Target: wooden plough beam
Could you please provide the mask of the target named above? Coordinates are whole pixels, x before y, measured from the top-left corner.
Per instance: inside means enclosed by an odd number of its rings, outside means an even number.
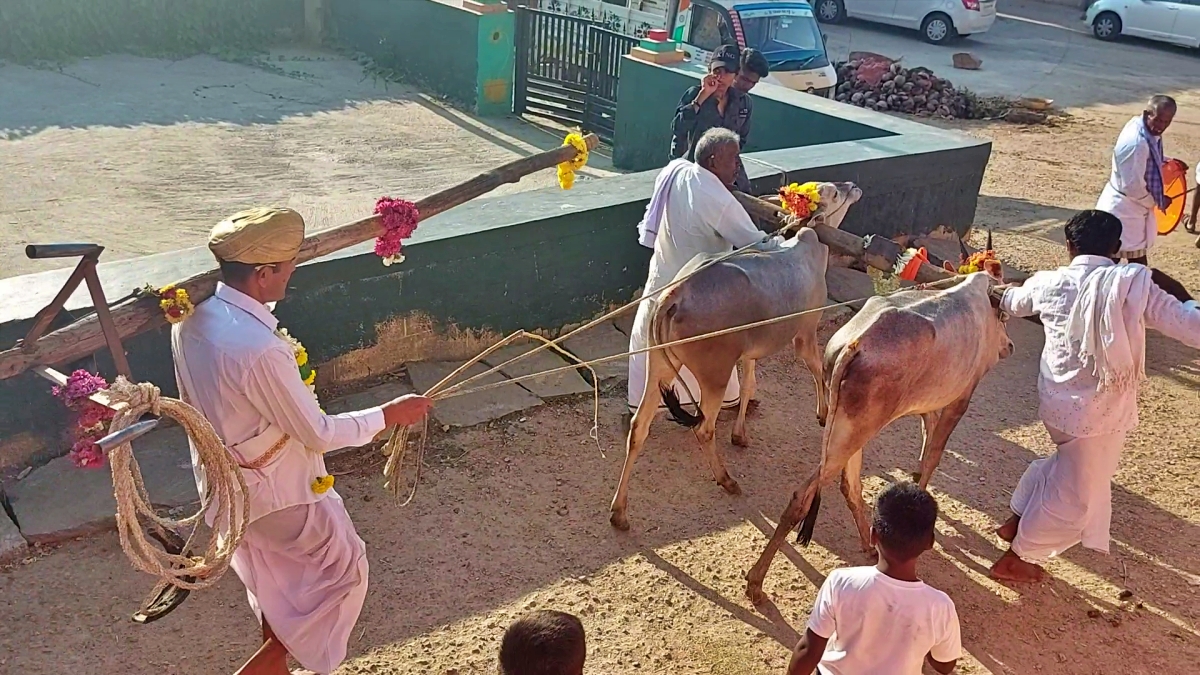
[[[58,311],[50,312],[57,302],[59,310],[82,278],[88,278],[97,313],[45,335],[34,331],[18,346],[0,352],[0,380],[11,378],[38,366],[54,366],[86,357],[108,345],[111,350],[119,373],[129,376],[129,367],[119,341],[166,325],[157,298],[142,295],[122,302],[109,309],[97,281],[93,284],[90,279],[95,279],[95,258],[103,248],[92,245],[50,245],[39,250],[57,251],[57,256],[84,255],[84,259],[55,301],[37,316],[34,327],[44,331]],[[577,151],[571,145],[564,146],[507,163],[458,185],[445,189],[416,202],[420,217],[424,220],[485,194],[505,184],[518,182],[524,176],[556,166],[575,157]],[[374,238],[382,234],[379,216],[374,215],[306,237],[297,261],[303,263]],[[187,291],[192,302],[197,304],[214,294],[219,270],[213,269],[174,284]],[[589,149],[594,149],[600,140],[590,133],[585,138]]]

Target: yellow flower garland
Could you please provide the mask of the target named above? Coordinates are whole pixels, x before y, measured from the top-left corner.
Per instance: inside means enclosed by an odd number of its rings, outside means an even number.
[[[310,486],[313,492],[317,494],[323,494],[333,487],[335,479],[332,475],[323,476],[317,477]]]
[[[581,133],[573,132],[566,136],[563,145],[575,147],[577,154],[573,159],[557,164],[557,177],[561,189],[570,190],[573,186],[575,179],[575,172],[584,167],[587,163],[589,156],[588,146]]]
[[[793,183],[784,187],[779,190],[783,209],[799,218],[808,218],[815,212],[820,202],[819,184],[815,182],[808,182],[804,184]]]
[[[144,290],[159,299],[159,307],[163,311],[165,319],[172,324],[181,322],[192,315],[195,311],[195,307],[185,289],[170,285],[165,286],[160,289],[156,289],[148,284]]]

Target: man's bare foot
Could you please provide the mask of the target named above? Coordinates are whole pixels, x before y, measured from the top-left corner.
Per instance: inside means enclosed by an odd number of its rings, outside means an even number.
[[[1003,524],[995,530],[996,534],[1005,542],[1012,543],[1016,537],[1020,520],[1020,516],[1014,514]]]
[[[1038,583],[1045,577],[1043,567],[1024,561],[1009,549],[992,567],[989,573],[990,577],[997,580],[1021,583]]]

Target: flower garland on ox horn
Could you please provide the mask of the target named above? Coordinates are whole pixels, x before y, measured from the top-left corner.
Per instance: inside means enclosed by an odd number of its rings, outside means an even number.
[[[793,183],[780,189],[779,194],[783,209],[797,218],[802,220],[811,217],[818,208],[820,201],[820,193],[818,184],[814,182],[809,182],[804,184]]]

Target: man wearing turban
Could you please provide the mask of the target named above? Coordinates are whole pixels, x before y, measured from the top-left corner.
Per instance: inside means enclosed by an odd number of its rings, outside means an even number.
[[[367,588],[368,568],[364,547],[339,495],[328,486],[323,454],[334,449],[365,445],[388,426],[414,424],[425,417],[431,401],[421,396],[404,396],[378,407],[336,415],[325,415],[301,377],[292,346],[282,334],[268,305],[283,299],[304,238],[305,224],[298,212],[283,208],[254,208],[234,215],[213,228],[208,245],[219,263],[222,280],[213,296],[198,305],[193,315],[172,329],[172,348],[181,397],[204,413],[241,467],[249,493],[248,527],[230,565],[246,587],[249,603],[262,624],[263,645],[237,673],[241,675],[287,675],[289,655],[311,673],[330,673],[344,660],[351,631],[359,616]],[[206,495],[206,480],[193,446],[192,456],[199,494]],[[211,527],[216,511],[210,507],[207,518]]]

